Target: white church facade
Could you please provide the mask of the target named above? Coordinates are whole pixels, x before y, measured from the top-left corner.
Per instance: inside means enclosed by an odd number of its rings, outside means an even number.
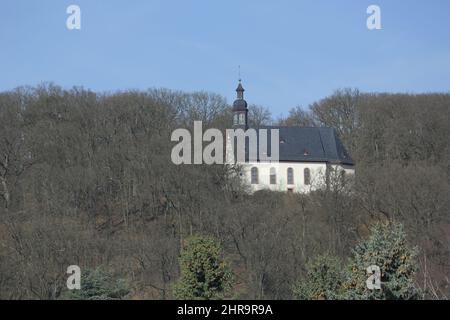
[[[337,135],[334,129],[325,127],[294,127],[272,126],[253,127],[257,132],[262,129],[278,129],[279,135],[279,161],[259,161],[259,157],[256,161],[247,161],[239,163],[242,167],[242,178],[250,187],[252,191],[268,189],[274,191],[280,191],[300,193],[306,193],[318,189],[326,187],[337,178],[341,181],[354,174],[354,162]],[[237,90],[237,98],[233,104],[233,129],[239,129],[248,130],[248,110],[247,103],[244,98],[244,90],[240,80]]]

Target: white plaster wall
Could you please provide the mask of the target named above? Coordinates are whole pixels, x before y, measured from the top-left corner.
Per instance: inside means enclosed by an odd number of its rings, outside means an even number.
[[[288,191],[288,189],[293,189],[293,192],[297,192],[306,193],[319,188],[323,188],[325,184],[326,163],[295,163],[283,162],[277,163],[261,162],[255,163],[250,162],[250,163],[243,164],[243,178],[247,184],[251,186],[252,191],[256,191],[265,189],[269,189],[275,191]],[[257,167],[258,169],[259,179],[258,184],[251,184],[251,167]],[[354,169],[350,166],[332,165],[333,169],[344,170],[348,174],[354,174]],[[311,174],[311,185],[305,185],[304,176],[304,169],[309,167]],[[287,184],[287,172],[288,168],[292,168],[294,173],[294,184],[290,185]],[[270,168],[275,168],[277,174],[276,179],[276,184],[270,184]]]

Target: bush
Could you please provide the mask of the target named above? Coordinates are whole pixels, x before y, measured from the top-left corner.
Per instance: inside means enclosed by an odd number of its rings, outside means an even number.
[[[419,292],[414,283],[416,268],[415,258],[418,250],[408,247],[406,240],[406,235],[401,224],[386,224],[378,223],[373,227],[371,236],[367,240],[362,242],[352,250],[352,255],[346,268],[342,271],[341,264],[338,259],[329,255],[317,256],[307,267],[307,277],[302,282],[298,282],[294,288],[294,295],[300,299],[341,299],[362,300],[375,299],[379,300],[408,299],[415,299],[419,298]],[[381,289],[369,289],[366,282],[368,279],[367,268],[373,265],[379,266],[381,273]]]
[[[84,271],[81,275],[81,290],[72,290],[69,295],[70,299],[87,300],[99,300],[122,299],[130,292],[127,283],[122,279],[114,280],[112,276],[104,270],[97,268],[98,269]]]
[[[328,254],[324,254],[317,257],[308,263],[307,268],[307,275],[305,280],[297,282],[297,283],[294,287],[294,296],[299,299],[306,300],[318,300],[339,299],[341,295],[342,284],[344,279],[344,274],[341,262],[335,257]]]
[[[178,299],[221,299],[229,292],[232,287],[233,279],[233,274],[227,263],[221,259],[221,247],[215,240],[209,237],[194,236],[188,239],[180,257],[181,273],[181,277],[174,287],[174,296]]]

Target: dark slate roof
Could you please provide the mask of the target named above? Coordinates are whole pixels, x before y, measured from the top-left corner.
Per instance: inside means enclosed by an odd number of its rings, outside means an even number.
[[[280,140],[279,149],[279,161],[302,162],[321,162],[345,164],[350,165],[354,165],[354,161],[349,154],[333,128],[323,127],[292,127],[270,126],[263,126],[256,129],[258,133],[257,135],[259,140],[259,129],[267,129],[268,143],[268,152],[270,157],[270,129],[279,129],[279,136]]]
[[[247,102],[243,99],[238,99],[234,101],[233,106],[233,111],[246,111],[247,109]]]

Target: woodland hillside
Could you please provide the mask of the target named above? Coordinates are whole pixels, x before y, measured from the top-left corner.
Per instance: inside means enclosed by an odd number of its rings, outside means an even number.
[[[266,107],[251,105],[249,119],[255,124],[275,123],[287,125],[329,126],[336,129],[356,163],[356,175],[353,179],[307,195],[260,192],[250,195],[236,177],[237,168],[218,165],[173,165],[169,157],[174,143],[169,140],[173,130],[181,127],[192,128],[193,120],[202,120],[205,127],[226,128],[231,124],[230,106],[223,96],[206,92],[187,93],[165,89],[108,93],[97,93],[81,88],[63,89],[50,83],[0,93],[0,299],[60,299],[68,297],[66,268],[70,265],[79,265],[82,270],[102,270],[111,280],[127,284],[123,297],[130,299],[172,299],[174,285],[180,277],[180,254],[187,238],[196,235],[212,237],[223,249],[223,256],[235,275],[233,285],[227,297],[257,299],[292,299],[298,297],[293,284],[310,278],[311,262],[316,256],[327,255],[345,262],[352,254],[352,249],[370,236],[371,227],[377,223],[399,223],[403,226],[408,246],[416,248],[414,284],[420,291],[420,298],[450,299],[450,94],[406,94],[364,93],[354,89],[342,89],[308,106],[294,108],[283,118],[274,119]]]

